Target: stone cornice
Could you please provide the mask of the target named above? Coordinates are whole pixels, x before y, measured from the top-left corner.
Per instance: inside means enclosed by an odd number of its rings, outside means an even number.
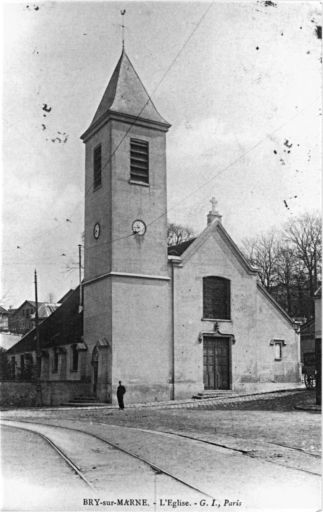
[[[93,135],[105,125],[108,121],[113,120],[121,121],[131,125],[139,126],[165,132],[167,132],[171,125],[167,123],[163,123],[123,113],[116,112],[109,110],[103,115],[81,135],[81,139],[85,142]]]
[[[165,276],[148,275],[144,274],[129,273],[123,272],[115,272],[113,271],[108,273],[102,274],[94,278],[90,279],[89,279],[83,282],[83,286],[86,286],[100,280],[112,277],[123,277],[139,279],[156,280],[165,281],[169,281],[171,277]]]

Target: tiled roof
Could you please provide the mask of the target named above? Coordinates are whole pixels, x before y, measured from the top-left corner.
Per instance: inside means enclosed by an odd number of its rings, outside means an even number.
[[[169,125],[158,112],[128,57],[124,49],[105,91],[88,131],[108,112],[116,112],[142,118],[164,124]]]
[[[5,314],[3,313],[8,314],[8,311],[4,308],[1,306],[0,307],[0,313]]]
[[[168,255],[179,256],[181,256],[184,252],[196,239],[196,237],[195,237],[176,245],[168,247]]]
[[[59,308],[55,311],[39,325],[40,344],[42,349],[52,346],[76,343],[80,341],[83,334],[83,314],[78,312],[79,304],[79,287],[77,287],[70,296],[63,302]],[[36,349],[36,330],[32,329],[15,345],[7,352],[11,354],[31,351]]]

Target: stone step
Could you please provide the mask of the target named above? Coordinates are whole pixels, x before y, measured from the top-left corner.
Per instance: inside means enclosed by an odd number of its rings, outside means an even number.
[[[84,402],[84,401],[89,402],[93,401],[96,402],[97,400],[97,398],[95,397],[76,397],[71,401]]]
[[[213,390],[210,391],[206,391],[198,393],[191,398],[199,400],[203,399],[220,398],[227,398],[240,396],[236,393],[230,390],[217,390],[211,391]]]
[[[73,407],[90,407],[95,406],[104,407],[108,405],[108,404],[101,402],[97,402],[93,401],[89,402],[84,401],[84,402],[71,401],[69,402],[60,404],[62,405],[60,406]]]

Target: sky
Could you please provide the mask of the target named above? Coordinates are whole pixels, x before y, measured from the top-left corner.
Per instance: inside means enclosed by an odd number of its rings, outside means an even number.
[[[34,300],[34,270],[37,269],[39,301],[56,301],[78,284],[78,244],[82,243],[84,219],[84,145],[79,137],[90,124],[121,53],[121,9],[125,9],[125,42],[127,54],[161,115],[172,125],[167,135],[168,220],[190,226],[197,233],[204,230],[212,196],[217,199],[224,226],[236,242],[273,228],[278,229],[288,220],[304,213],[319,210],[321,205],[321,92],[322,48],[316,27],[321,25],[321,2],[280,1],[274,2],[256,0],[243,2],[109,2],[2,2],[2,85],[1,280],[0,305],[17,307],[26,299]]]

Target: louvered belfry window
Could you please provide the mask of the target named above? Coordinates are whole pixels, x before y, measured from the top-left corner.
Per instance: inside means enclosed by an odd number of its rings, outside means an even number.
[[[130,177],[131,181],[141,182],[148,184],[149,182],[149,145],[147,141],[135,139],[130,139]]]
[[[101,148],[101,144],[94,149],[93,158],[93,188],[95,189],[101,186],[101,179],[102,165]]]
[[[230,280],[220,277],[210,276],[203,278],[203,318],[228,320],[231,318],[230,303]]]

